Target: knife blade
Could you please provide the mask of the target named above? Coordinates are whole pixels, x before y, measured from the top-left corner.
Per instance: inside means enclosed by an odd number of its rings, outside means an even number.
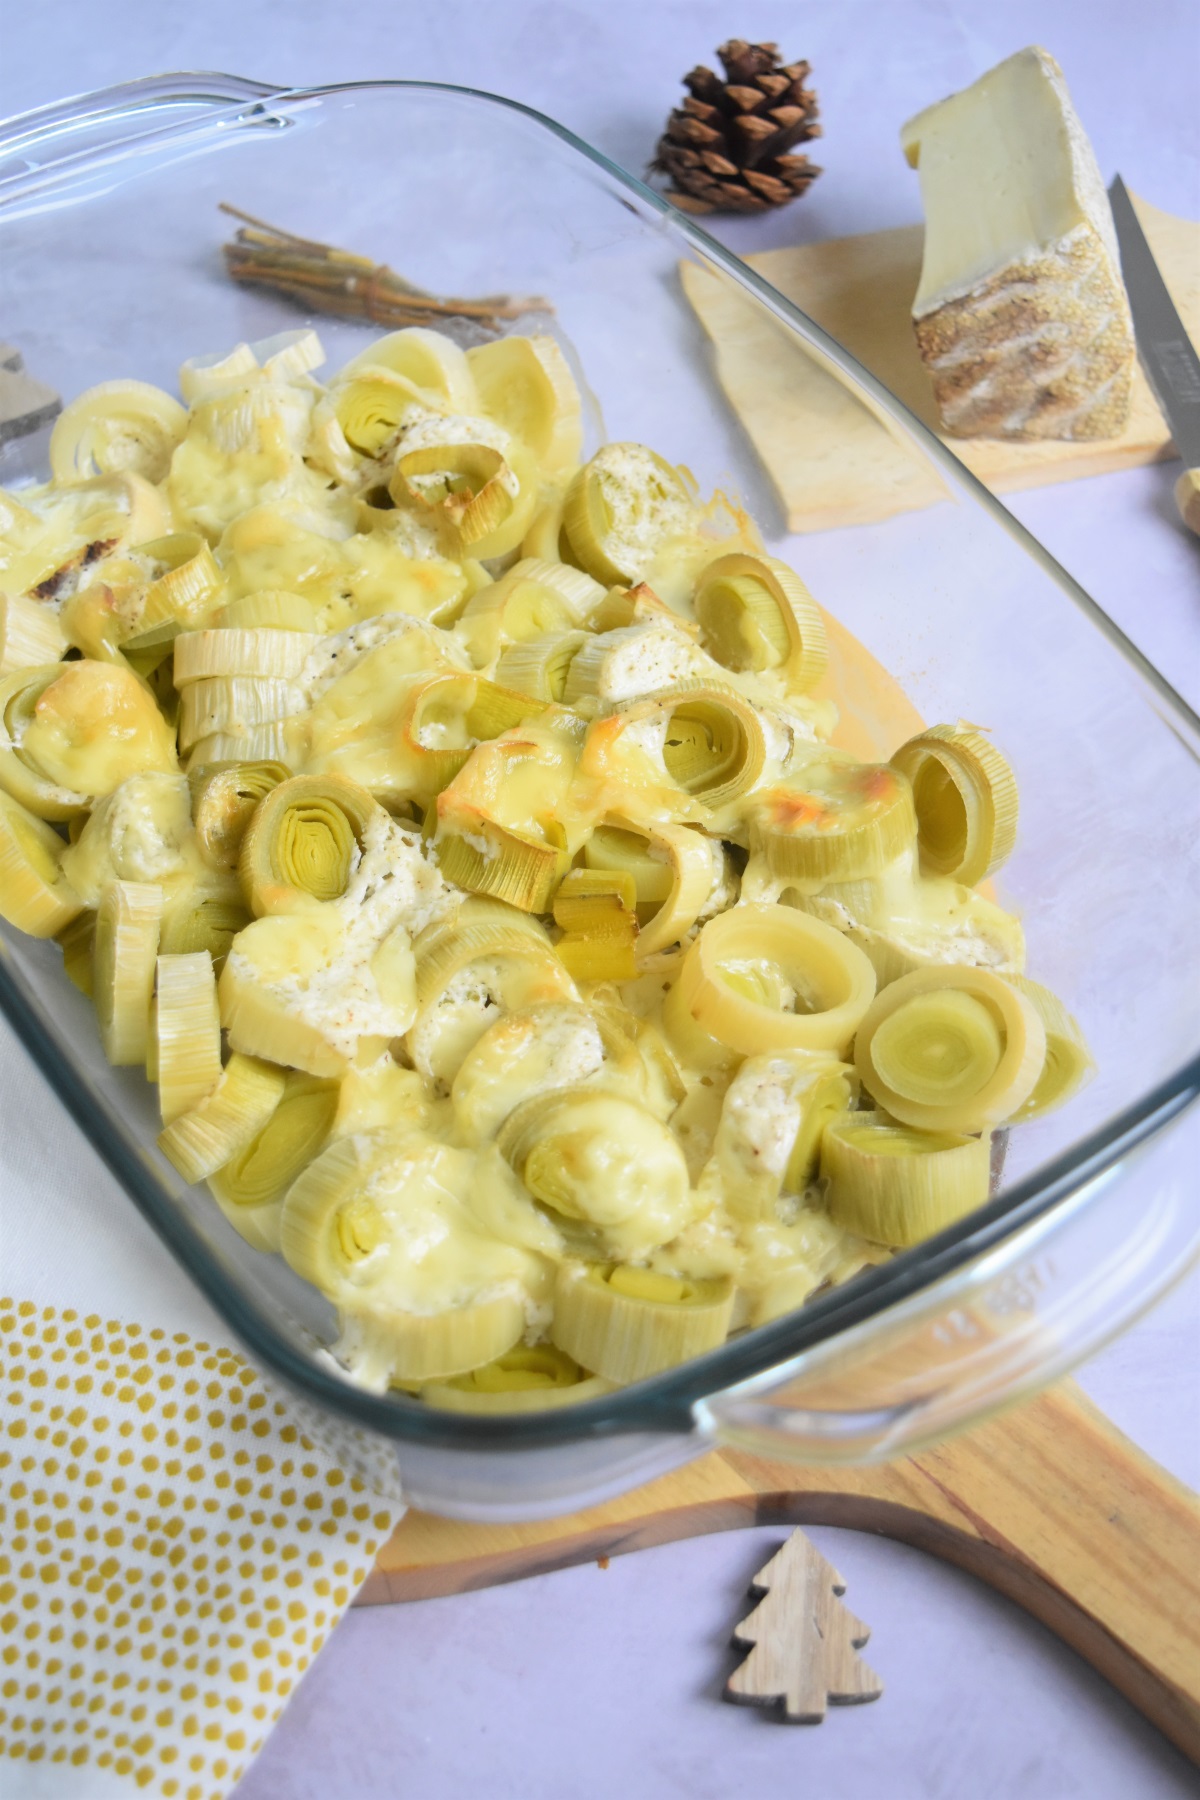
[[[1175,488],[1175,498],[1184,522],[1200,535],[1200,358],[1190,340],[1153,255],[1125,185],[1118,174],[1108,190],[1140,360],[1185,466]]]

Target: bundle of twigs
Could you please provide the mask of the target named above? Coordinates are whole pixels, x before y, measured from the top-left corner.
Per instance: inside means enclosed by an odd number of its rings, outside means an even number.
[[[536,296],[490,295],[474,298],[437,296],[410,283],[386,265],[273,226],[223,202],[219,210],[244,222],[233,239],[222,247],[228,272],[235,281],[267,287],[297,301],[308,310],[364,319],[389,328],[423,325],[435,327],[441,322],[456,319],[467,321],[483,334],[498,335],[503,329],[502,321],[553,310],[548,300]]]

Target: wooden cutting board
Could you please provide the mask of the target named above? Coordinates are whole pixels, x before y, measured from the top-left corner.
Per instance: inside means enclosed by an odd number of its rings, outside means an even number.
[[[1092,1664],[1189,1756],[1200,1762],[1200,1510],[1195,1497],[1124,1438],[1069,1382],[949,1443],[885,1466],[850,1468],[789,1465],[731,1451],[713,1452],[633,1492],[570,1516],[522,1525],[471,1525],[409,1511],[382,1552],[356,1604],[411,1600],[461,1592],[713,1531],[773,1523],[825,1524],[870,1531],[914,1545],[968,1570],[1026,1608]]]
[[[693,263],[680,265],[684,290],[713,344],[717,377],[770,475],[792,532],[806,532],[871,521],[933,504],[946,493],[937,475],[881,414],[877,415],[729,281]],[[916,351],[909,312],[919,279],[924,228],[919,225],[753,255],[746,261],[849,350],[925,423],[938,429],[930,386]],[[1087,442],[1010,443],[994,440],[945,438],[945,442],[993,491],[1006,492],[1144,464],[1174,454],[1168,429],[1139,365],[1136,370],[1130,422],[1120,438]],[[1200,226],[1136,200],[1134,205],[1190,336],[1200,342]]]

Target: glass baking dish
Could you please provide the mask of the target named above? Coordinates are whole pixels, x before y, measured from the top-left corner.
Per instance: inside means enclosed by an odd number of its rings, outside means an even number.
[[[1170,1152],[1168,1129],[1200,1092],[1200,766],[1200,722],[1080,589],[931,434],[816,326],[692,223],[561,127],[515,104],[473,91],[402,82],[287,91],[225,76],[178,74],[71,100],[0,125],[0,319],[31,372],[67,396],[103,379],[136,376],[172,388],[182,359],[305,322],[285,300],[234,286],[222,272],[223,200],[294,231],[369,254],[434,292],[546,294],[559,331],[599,400],[591,435],[640,439],[694,470],[702,489],[736,492],[815,593],[896,677],[925,717],[984,721],[1017,768],[1022,828],[1001,896],[1024,914],[1031,968],[1080,1016],[1099,1067],[1095,1081],[1068,1108],[1012,1134],[1002,1186],[986,1209],[916,1249],[666,1375],[573,1409],[501,1420],[435,1412],[399,1392],[379,1397],[352,1387],[329,1356],[332,1311],[278,1260],[250,1253],[203,1191],[186,1188],[157,1152],[151,1088],[103,1062],[88,1005],[65,980],[56,946],[0,933],[0,1007],[96,1149],[256,1362],[288,1387],[312,1428],[377,1478],[388,1468],[412,1502],[456,1516],[501,1520],[567,1510],[617,1493],[718,1442],[815,1461],[885,1459],[967,1424],[1057,1376],[1144,1310],[1200,1248],[1200,1212]],[[684,259],[733,284],[788,342],[856,396],[943,485],[946,499],[925,511],[788,541],[759,465],[724,401],[678,275]],[[363,346],[371,327],[318,317],[333,367]],[[0,459],[0,483],[39,475],[44,443],[18,440]]]

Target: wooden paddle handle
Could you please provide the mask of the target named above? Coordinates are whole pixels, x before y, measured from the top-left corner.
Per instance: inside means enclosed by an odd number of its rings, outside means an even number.
[[[1192,1759],[1200,1763],[1200,1511],[1195,1496],[1144,1455],[1073,1387],[1065,1386],[958,1439],[876,1472],[874,1491],[850,1492],[836,1474],[825,1492],[814,1492],[808,1470],[801,1491],[791,1491],[787,1467],[728,1452],[727,1459],[759,1494],[764,1516],[856,1527],[900,1539],[965,1568],[1023,1606],[1090,1662]]]
[[[1131,1444],[1067,1381],[1036,1400],[921,1454],[879,1466],[839,1467],[782,1463],[731,1450],[706,1455],[638,1489],[574,1515],[520,1524],[463,1524],[410,1510],[382,1551],[358,1601],[370,1604],[458,1592],[705,1533],[766,1523],[817,1523],[868,1530],[907,1542],[965,1568],[1023,1606],[1081,1654],[1188,1755],[1200,1762],[1200,1511],[1194,1497]]]
[[[1200,469],[1185,469],[1176,482],[1174,493],[1177,506],[1184,523],[1196,534],[1200,536]]]

